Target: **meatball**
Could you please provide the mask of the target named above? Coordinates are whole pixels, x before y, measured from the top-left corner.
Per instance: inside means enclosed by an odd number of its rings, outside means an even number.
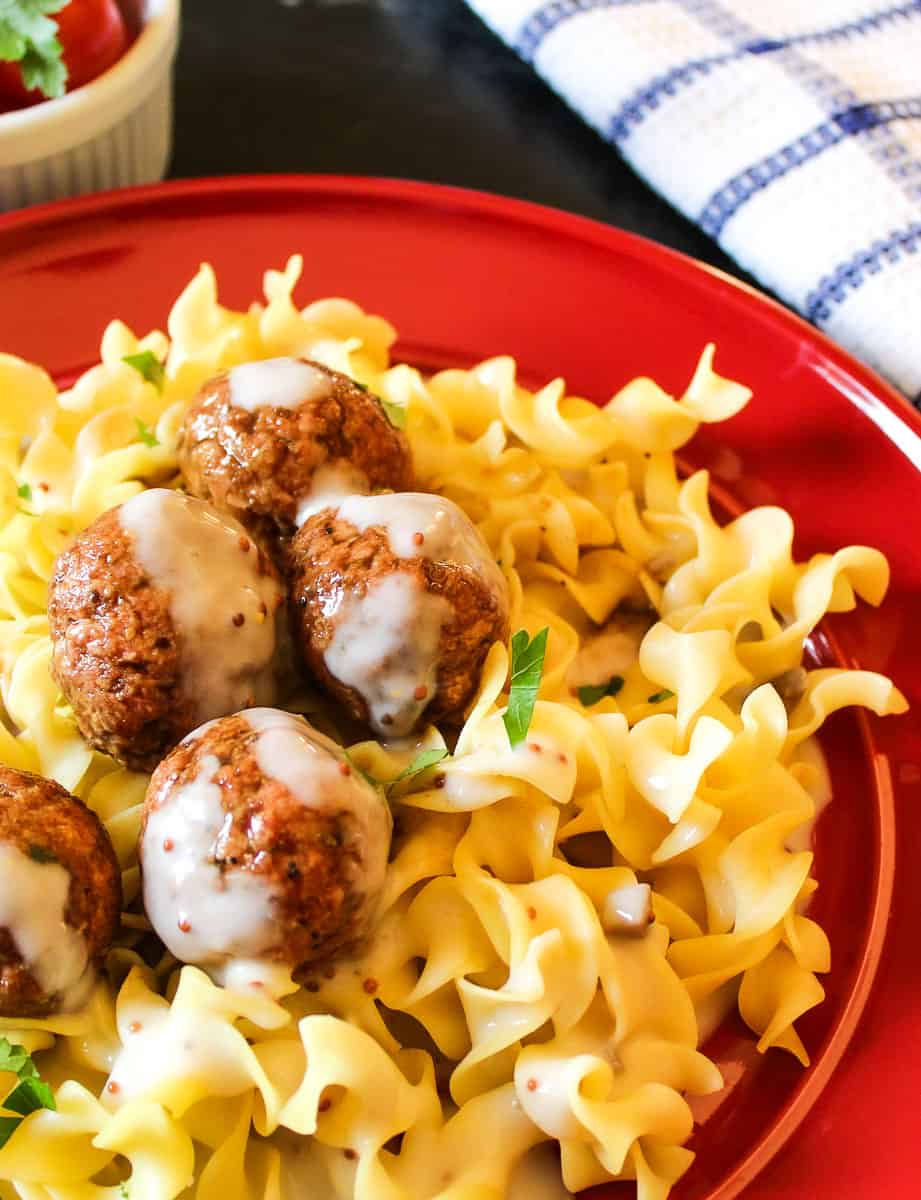
[[[288,561],[293,632],[305,660],[318,679],[355,716],[383,736],[407,736],[422,720],[456,722],[477,688],[484,659],[492,643],[508,636],[509,602],[506,582],[478,530],[456,504],[439,496],[418,493],[347,498],[336,511],[328,509],[310,518],[291,543]]]
[[[315,363],[289,357],[241,365],[206,382],[188,409],[179,441],[179,462],[188,490],[238,518],[269,545],[277,538],[287,539],[310,513],[345,495],[387,489],[404,490],[412,486],[411,454],[406,436],[391,424],[379,399],[347,376]]]
[[[276,701],[275,659],[285,621],[282,586],[273,566],[239,524],[196,499],[164,488],[143,492],[96,519],[57,560],[50,585],[49,618],[53,646],[52,673],[73,708],[81,733],[91,744],[135,770],[151,770],[167,750],[203,721],[255,704]]]
[[[154,772],[145,801],[140,845],[145,907],[154,928],[169,950],[181,961],[220,968],[239,960],[283,963],[296,969],[357,945],[370,929],[386,872],[392,821],[381,792],[351,768],[341,748],[298,716],[274,709],[253,709],[207,724],[183,740]]]
[[[25,1018],[78,1007],[86,1000],[98,965],[108,949],[117,930],[122,900],[120,869],[110,840],[96,815],[55,781],[0,765],[0,1017]]]

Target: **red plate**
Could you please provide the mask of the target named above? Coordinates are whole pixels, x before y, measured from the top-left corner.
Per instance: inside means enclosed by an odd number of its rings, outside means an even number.
[[[298,251],[306,258],[303,298],[342,294],[391,319],[402,333],[398,354],[423,365],[465,364],[496,353],[513,353],[530,379],[564,374],[573,390],[602,401],[632,375],[647,374],[680,393],[705,342],[717,341],[719,370],[752,386],[754,402],[727,426],[701,433],[691,446],[690,461],[710,467],[719,494],[730,507],[780,502],[795,516],[800,555],[858,541],[881,547],[893,565],[893,590],[880,612],[866,608],[829,622],[815,647],[820,656],[889,673],[916,706],[921,704],[921,640],[914,626],[921,583],[921,420],[891,389],[797,318],[722,274],[655,245],[596,223],[506,199],[426,185],[380,180],[282,177],[188,182],[92,197],[0,219],[0,348],[38,361],[63,378],[92,362],[104,323],[117,314],[140,332],[163,324],[170,303],[203,259],[216,266],[225,303],[244,307],[259,293],[262,271]],[[762,1058],[736,1024],[729,1022],[710,1045],[732,1087],[716,1112],[694,1136],[698,1158],[674,1200],[793,1199],[907,1200],[920,1194],[915,1153],[921,1129],[921,959],[917,937],[921,898],[921,741],[911,716],[881,721],[844,713],[830,722],[824,742],[832,765],[836,797],[818,831],[817,872],[822,885],[813,910],[831,936],[834,958],[826,1002],[801,1023],[814,1063],[807,1072],[777,1050]]]

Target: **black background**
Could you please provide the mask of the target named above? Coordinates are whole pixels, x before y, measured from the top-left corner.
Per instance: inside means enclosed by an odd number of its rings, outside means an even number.
[[[744,277],[713,243],[642,183],[612,149],[576,116],[459,0],[184,0],[182,40],[177,67],[174,177],[261,172],[337,173],[403,177],[455,184],[532,200],[603,220],[671,246]]]

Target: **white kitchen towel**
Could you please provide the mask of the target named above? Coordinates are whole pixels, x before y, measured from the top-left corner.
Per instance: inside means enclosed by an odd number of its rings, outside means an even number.
[[[833,338],[880,371],[917,403],[921,402],[921,0],[876,5],[863,0],[467,0],[480,16],[657,189],[757,278]]]

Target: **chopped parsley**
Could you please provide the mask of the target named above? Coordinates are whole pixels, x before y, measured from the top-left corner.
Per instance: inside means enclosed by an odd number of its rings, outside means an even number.
[[[596,685],[581,685],[577,690],[579,700],[584,707],[593,706],[606,696],[616,696],[622,689],[624,685],[624,680],[622,676],[616,675],[604,683]]]
[[[57,863],[59,860],[55,853],[39,845],[33,843],[29,845],[28,850],[29,857],[34,861],[41,864],[48,863]]]
[[[525,740],[532,718],[541,679],[547,643],[549,628],[545,627],[530,640],[526,630],[518,630],[513,636],[511,642],[511,682],[508,706],[503,718],[510,745],[514,748]]]
[[[148,382],[154,385],[158,390],[162,391],[165,378],[165,370],[163,364],[152,351],[147,350],[131,355],[123,356],[122,361],[136,370]]]
[[[152,448],[161,444],[151,429],[142,421],[138,417],[135,420],[138,432],[137,440],[141,442],[146,446]]]
[[[421,751],[412,762],[387,784],[388,789],[400,782],[407,780],[427,770],[448,757],[448,749],[441,747]]]
[[[64,95],[68,72],[62,57],[62,48],[58,35],[58,25],[50,16],[65,7],[69,0],[0,0],[0,60],[19,64],[23,86],[28,90],[39,89],[47,99]]]
[[[0,1116],[0,1148],[6,1143],[21,1123],[23,1118],[40,1109],[56,1110],[56,1101],[51,1087],[39,1077],[37,1069],[29,1053],[23,1046],[11,1043],[5,1038],[0,1037],[0,1071],[12,1073],[18,1077],[18,1082],[2,1102],[2,1109],[17,1116]]]
[[[407,422],[407,411],[405,407],[401,405],[395,404],[384,399],[381,399],[381,403],[391,425],[399,430],[405,430]]]
[[[664,689],[664,690],[654,693],[647,698],[647,703],[656,704],[663,702],[674,697],[675,693],[668,689]]]
[[[17,487],[17,495],[22,499],[28,502],[32,500],[32,490],[30,485],[27,481]]]

